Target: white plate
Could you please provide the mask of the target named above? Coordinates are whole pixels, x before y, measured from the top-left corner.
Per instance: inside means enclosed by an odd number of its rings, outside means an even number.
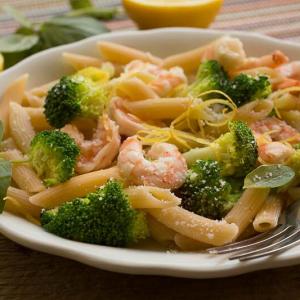
[[[32,224],[25,220],[5,212],[0,217],[0,232],[12,240],[25,246],[33,249],[73,259],[92,266],[111,271],[136,274],[150,274],[197,278],[209,278],[230,276],[252,271],[296,264],[300,263],[300,246],[291,249],[279,255],[247,262],[229,261],[226,255],[219,256],[202,253],[173,253],[145,244],[141,249],[123,249],[85,244],[62,239],[46,232],[41,228]],[[33,86],[53,80],[68,70],[62,66],[61,52],[67,51],[97,56],[96,42],[102,40],[112,41],[149,51],[157,55],[164,56],[197,47],[227,33],[240,38],[244,43],[248,55],[256,56],[265,54],[279,48],[289,55],[291,59],[300,59],[300,45],[251,33],[176,28],[145,31],[120,32],[105,34],[97,36],[72,44],[51,49],[35,55],[18,64],[0,75],[0,93],[2,93],[7,85],[18,76],[24,73],[31,74],[29,86]]]

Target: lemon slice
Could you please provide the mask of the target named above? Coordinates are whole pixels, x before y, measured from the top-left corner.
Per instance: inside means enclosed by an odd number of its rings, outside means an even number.
[[[142,29],[147,29],[151,28],[175,26],[182,27],[208,27],[209,25],[214,19],[223,3],[223,0],[123,0],[123,4],[127,13],[138,25]]]
[[[4,58],[2,54],[0,52],[0,73],[4,68]]]

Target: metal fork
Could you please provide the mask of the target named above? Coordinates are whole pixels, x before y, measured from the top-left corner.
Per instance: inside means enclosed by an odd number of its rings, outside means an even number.
[[[239,242],[229,244],[224,246],[211,248],[207,249],[208,252],[214,254],[219,254],[232,253],[228,260],[240,259],[240,261],[244,261],[258,258],[279,253],[284,251],[300,242],[300,199],[288,207],[285,212],[285,223],[277,226],[277,227],[269,231]]]

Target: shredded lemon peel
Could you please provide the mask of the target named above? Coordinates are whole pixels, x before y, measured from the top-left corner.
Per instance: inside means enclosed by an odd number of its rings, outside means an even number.
[[[221,127],[226,125],[229,121],[233,120],[237,112],[237,107],[231,98],[223,92],[218,90],[212,90],[200,94],[199,97],[214,93],[222,94],[226,99],[211,99],[203,101],[198,98],[192,98],[189,106],[185,112],[184,112],[171,122],[170,126],[162,128],[147,124],[143,124],[146,129],[138,131],[137,136],[145,145],[150,145],[159,142],[172,142],[181,148],[190,149],[197,145],[202,145],[207,146],[211,144],[211,142],[206,136],[204,126],[206,125],[214,127]],[[216,104],[220,104],[226,106],[221,112],[223,116],[227,116],[220,122],[211,122],[211,121],[199,118],[200,115],[204,116],[205,114],[204,110],[210,106]],[[196,102],[200,100],[203,102],[198,103]],[[232,111],[227,112],[229,108]]]

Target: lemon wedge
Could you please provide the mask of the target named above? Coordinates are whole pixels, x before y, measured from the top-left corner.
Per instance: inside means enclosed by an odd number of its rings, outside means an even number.
[[[2,54],[0,52],[0,73],[4,68],[4,58]]]
[[[222,5],[223,0],[123,0],[123,5],[127,13],[138,25],[142,29],[147,29],[151,28],[176,26],[181,27],[200,27],[204,28],[209,26],[214,19]]]

